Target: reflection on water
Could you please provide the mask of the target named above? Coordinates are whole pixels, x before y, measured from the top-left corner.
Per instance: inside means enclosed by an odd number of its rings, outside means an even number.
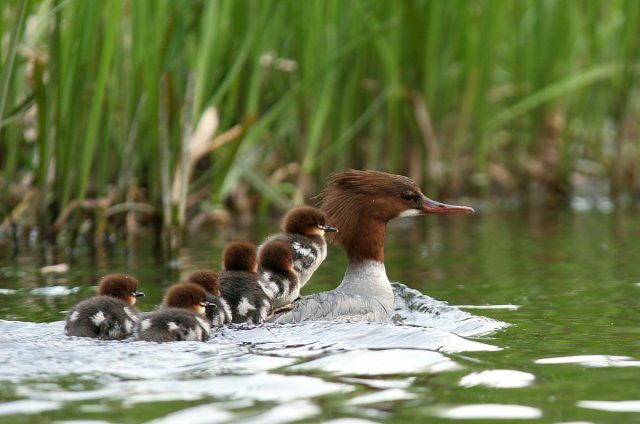
[[[578,355],[574,356],[551,358],[546,358],[535,360],[534,363],[539,364],[576,364],[585,367],[640,367],[640,361],[632,360],[632,358],[624,356],[604,355]]]
[[[631,412],[640,413],[640,400],[628,401],[590,401],[586,400],[578,402],[577,406],[584,408],[594,409],[603,411],[616,412]]]
[[[65,337],[62,320],[68,307],[93,294],[98,277],[107,273],[133,269],[147,295],[139,306],[148,311],[161,300],[163,289],[193,269],[219,265],[222,245],[195,239],[182,253],[178,269],[159,268],[157,259],[142,248],[132,256],[117,251],[96,263],[83,256],[57,259],[70,265],[63,272],[43,271],[39,257],[28,252],[0,263],[0,419],[18,420],[27,414],[38,421],[94,420],[110,422],[219,423],[350,422],[450,422],[460,419],[542,420],[546,422],[634,422],[640,398],[636,393],[640,359],[639,272],[635,264],[640,263],[640,228],[634,215],[527,215],[502,213],[499,217],[483,213],[472,219],[405,220],[392,224],[387,247],[387,271],[395,282],[396,310],[391,323],[307,322],[293,325],[231,326],[216,329],[208,343],[189,342],[160,344],[131,341],[101,341]],[[334,288],[345,267],[344,257],[335,247],[308,287],[316,291]]]
[[[526,372],[511,370],[487,370],[480,372],[475,372],[465,376],[460,381],[459,386],[464,387],[484,386],[496,388],[520,388],[529,386],[533,384],[535,380],[535,376],[533,374]]]
[[[448,408],[444,408],[436,414],[440,417],[454,419],[497,419],[501,420],[508,419],[533,419],[542,417],[542,412],[540,409],[527,406],[507,404],[479,404],[475,405],[467,405]]]

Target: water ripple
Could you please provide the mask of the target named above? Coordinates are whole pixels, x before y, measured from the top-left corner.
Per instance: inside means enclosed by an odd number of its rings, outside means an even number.
[[[539,359],[534,361],[535,364],[549,365],[564,364],[574,364],[592,368],[617,367],[640,367],[640,361],[638,361],[626,356],[604,355],[576,355],[574,356],[556,357]]]
[[[221,328],[212,335],[212,341],[223,341],[251,347],[255,350],[283,356],[300,358],[316,356],[322,353],[328,353],[345,350],[362,349],[420,349],[450,353],[466,351],[488,351],[499,350],[499,347],[469,340],[452,333],[440,329],[385,323],[355,322],[333,322],[311,321],[298,324],[275,324],[253,327],[230,326]]]
[[[509,324],[489,318],[472,314],[450,305],[446,302],[436,300],[400,283],[392,283],[395,295],[395,314],[392,320],[398,323],[430,327],[449,332],[464,337],[486,335],[509,326]]]
[[[3,403],[0,403],[0,416],[20,414],[37,414],[41,412],[58,409],[61,405],[57,402],[27,400],[26,400],[20,400]]]
[[[393,321],[388,323],[308,321],[300,324],[267,324],[259,326],[231,325],[215,329],[207,343],[179,342],[161,344],[133,341],[104,341],[64,336],[64,322],[37,323],[0,320],[0,380],[14,383],[13,394],[22,400],[0,404],[0,414],[36,413],[40,410],[58,409],[71,402],[120,401],[126,407],[142,403],[217,400],[216,404],[193,405],[169,415],[153,423],[196,422],[205,415],[208,422],[236,421],[270,423],[292,421],[319,416],[318,406],[310,400],[325,395],[357,393],[349,407],[411,399],[415,395],[409,391],[416,375],[448,372],[462,367],[448,353],[470,351],[493,351],[500,347],[465,338],[490,333],[508,324],[470,314],[443,302],[439,302],[405,286],[395,284],[398,305]],[[238,417],[234,412],[220,405],[226,402],[256,402],[271,402],[273,410],[250,416]],[[368,393],[360,393],[365,386]]]
[[[521,405],[499,404],[473,404],[471,405],[465,405],[448,408],[442,408],[436,415],[443,418],[458,419],[533,419],[542,418],[542,411],[537,408]]]
[[[355,350],[328,355],[302,364],[291,366],[288,370],[299,371],[317,370],[335,375],[394,375],[424,373],[435,373],[456,370],[461,368],[456,362],[437,352],[420,350],[398,349],[389,349],[385,350]]]
[[[513,370],[484,370],[486,371],[472,373],[465,376],[460,380],[460,386],[467,387],[483,386],[497,388],[520,388],[530,386],[535,381],[535,377],[533,374],[525,372]]]
[[[610,412],[625,412],[640,413],[640,400],[609,401],[595,400],[582,400],[577,403],[577,406],[582,408],[591,409]]]

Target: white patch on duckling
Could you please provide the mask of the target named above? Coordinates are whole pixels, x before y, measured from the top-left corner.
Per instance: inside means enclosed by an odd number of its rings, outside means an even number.
[[[134,323],[139,321],[139,319],[137,315],[134,311],[127,307],[124,307],[124,311],[126,314]]]
[[[262,306],[259,311],[260,318],[260,322],[256,323],[257,324],[265,322],[269,313],[271,309],[271,304],[267,300],[263,299],[262,304]]]
[[[150,319],[144,319],[140,324],[140,329],[143,331],[145,331],[152,327],[152,320]]]
[[[202,330],[199,326],[194,328],[190,328],[187,333],[184,340],[187,341],[202,341]]]
[[[237,308],[238,312],[241,316],[245,316],[251,311],[256,309],[256,307],[249,302],[247,298],[243,297],[238,304]]]
[[[205,320],[201,318],[196,316],[197,326],[189,328],[186,336],[185,340],[190,341],[202,341],[209,335],[210,331],[210,327],[209,323]]]
[[[283,296],[285,296],[289,294],[290,292],[291,283],[289,279],[284,278],[282,279],[283,291]]]
[[[196,319],[200,325],[200,326],[207,334],[210,332],[211,328],[210,324],[205,320],[199,317],[196,317]]]
[[[320,260],[323,261],[326,259],[327,253],[326,244],[320,244],[312,243],[312,245],[319,254]]]
[[[108,335],[109,333],[110,338],[118,338],[122,336],[122,331],[120,326],[119,323],[115,323],[109,330]]]
[[[292,246],[294,248],[295,252],[302,256],[309,256],[315,259],[315,255],[311,248],[307,247],[305,247],[298,242],[294,242],[293,241]]]
[[[171,331],[175,332],[179,330],[181,328],[174,322],[171,321],[167,323],[167,327],[169,331]]]
[[[104,322],[106,318],[104,313],[101,310],[99,311],[91,317],[91,321],[93,322],[95,326],[99,326],[102,322]]]
[[[279,290],[277,285],[271,280],[271,276],[269,272],[264,272],[261,279],[257,281],[264,293],[271,299],[275,297]]]
[[[78,319],[79,315],[79,313],[76,309],[69,317],[69,321],[71,322],[75,322]]]
[[[126,334],[131,334],[133,330],[134,322],[130,320],[125,320],[124,325]]]
[[[222,324],[232,322],[232,314],[231,309],[226,301],[222,298],[220,298],[220,302],[222,305],[223,310],[224,308],[224,316]]]

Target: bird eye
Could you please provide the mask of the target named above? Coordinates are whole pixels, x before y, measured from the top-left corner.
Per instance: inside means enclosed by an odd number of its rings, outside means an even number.
[[[411,191],[405,191],[401,193],[401,198],[404,200],[408,201],[412,201],[416,199],[417,197],[417,195]]]

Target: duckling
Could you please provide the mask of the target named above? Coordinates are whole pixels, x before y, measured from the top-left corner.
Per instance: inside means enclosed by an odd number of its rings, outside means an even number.
[[[139,311],[133,307],[138,298],[145,295],[138,290],[138,280],[128,275],[122,274],[110,274],[102,278],[98,288],[98,296],[84,300],[69,310],[65,320],[65,334],[69,336],[88,337],[106,340],[117,340],[126,338],[132,335],[135,326],[139,320]]]
[[[256,247],[252,242],[240,241],[231,243],[226,247],[223,253],[223,266],[224,270],[220,275],[220,288],[222,297],[231,307],[232,323],[244,323],[259,324],[265,321],[271,309],[271,299],[273,295],[269,289],[263,284],[257,271]]]
[[[205,315],[206,308],[209,304],[206,291],[201,287],[192,283],[179,283],[170,287],[166,296],[166,306],[156,311],[146,314],[140,321],[136,327],[135,334],[137,340],[159,342],[182,341],[207,341],[212,326]]]
[[[204,288],[208,295],[207,300],[215,305],[206,307],[206,317],[210,320],[213,326],[220,326],[232,322],[232,315],[230,307],[227,303],[221,296],[219,277],[215,271],[209,270],[198,270],[192,272],[187,279],[187,282],[196,284]]]
[[[267,240],[281,240],[290,244],[293,249],[293,267],[298,276],[300,288],[304,286],[326,257],[327,253],[327,244],[324,237],[325,233],[338,232],[338,228],[326,225],[326,214],[320,209],[309,206],[301,206],[292,209],[285,215],[282,228],[283,232],[270,236]]]
[[[290,304],[300,296],[300,281],[297,274],[294,270],[294,250],[291,244],[284,240],[272,239],[265,242],[261,247],[258,253],[258,260],[261,278],[270,289],[273,294],[271,305],[274,310],[281,311],[283,306]]]

